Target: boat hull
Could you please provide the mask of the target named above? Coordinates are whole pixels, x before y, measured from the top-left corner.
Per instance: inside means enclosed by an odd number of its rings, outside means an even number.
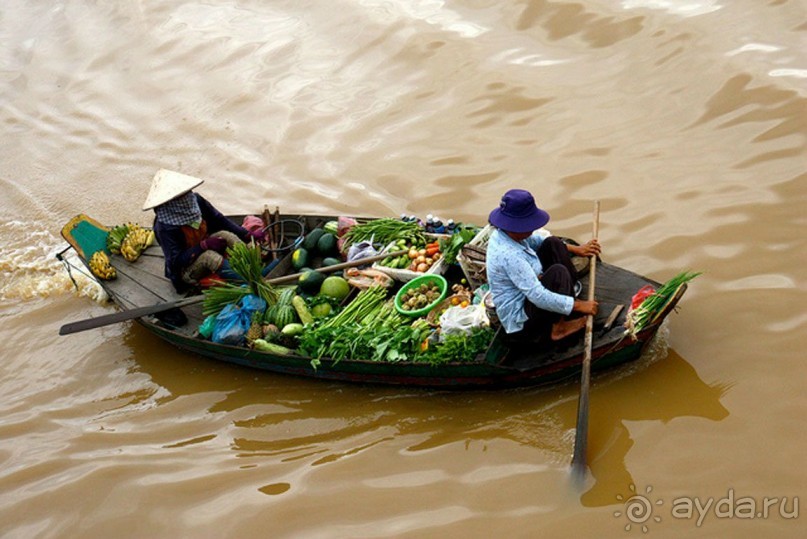
[[[193,338],[149,322],[141,322],[145,328],[163,340],[186,352],[219,361],[281,374],[355,383],[395,385],[449,389],[494,388],[549,385],[580,376],[583,354],[578,354],[561,361],[554,361],[526,369],[508,366],[506,359],[493,364],[483,356],[471,362],[435,365],[409,362],[387,363],[352,359],[337,361],[323,358],[315,368],[310,357],[295,355],[278,355],[237,346],[222,345],[198,338]],[[638,359],[657,332],[657,326],[642,332],[635,341],[629,337],[606,350],[595,350],[592,356],[592,371],[609,369]]]
[[[247,348],[214,343],[199,336],[198,328],[204,319],[199,303],[181,308],[189,322],[180,327],[171,326],[156,316],[148,316],[136,319],[144,328],[166,342],[193,354],[229,363],[283,374],[338,381],[440,388],[486,388],[542,385],[556,383],[579,375],[583,361],[583,338],[576,338],[546,350],[535,350],[519,353],[508,349],[497,335],[486,352],[466,362],[434,365],[421,362],[377,362],[356,358],[337,361],[327,358],[317,361],[298,355],[279,355]],[[601,332],[596,327],[615,307],[628,305],[633,294],[647,284],[657,287],[658,283],[619,267],[600,262],[597,275],[597,298],[600,305],[600,316],[595,320],[595,336],[592,353],[592,371],[610,368],[639,358],[668,314],[672,312],[686,289],[684,285],[653,324],[633,338],[626,336],[623,326],[627,309],[623,309],[612,328]],[[164,260],[160,246],[151,246],[133,264],[114,254],[110,258],[118,273],[117,280],[100,282],[113,301],[122,311],[182,299],[164,275]],[[87,268],[89,259],[94,251],[101,248],[108,228],[84,215],[78,215],[65,226],[62,233]],[[282,216],[302,222],[308,229],[335,217],[327,216]],[[274,277],[291,273],[291,256],[286,254],[268,277]],[[300,231],[299,227],[290,231],[289,244],[294,245]],[[582,277],[584,291],[587,286],[587,277]],[[236,223],[242,217],[230,217]]]

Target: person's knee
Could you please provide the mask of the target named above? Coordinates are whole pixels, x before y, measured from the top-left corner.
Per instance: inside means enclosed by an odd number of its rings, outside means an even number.
[[[557,263],[546,268],[541,278],[541,283],[549,290],[566,295],[573,295],[574,280],[567,267],[562,264]]]
[[[222,255],[212,250],[208,250],[201,253],[194,262],[187,268],[183,274],[183,280],[190,284],[195,284],[201,279],[208,275],[216,272],[221,266],[224,260]]]

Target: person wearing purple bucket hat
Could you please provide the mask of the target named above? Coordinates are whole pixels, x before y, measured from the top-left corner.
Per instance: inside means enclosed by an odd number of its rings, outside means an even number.
[[[544,343],[548,340],[557,341],[585,328],[585,315],[597,313],[597,302],[576,299],[574,294],[577,272],[571,260],[571,255],[587,257],[600,254],[601,249],[597,240],[593,239],[583,245],[571,245],[554,236],[546,237],[532,233],[548,224],[550,215],[537,206],[531,193],[522,189],[511,189],[504,194],[498,207],[489,214],[489,221],[495,228],[491,234],[487,248],[486,267],[488,281],[496,313],[506,333],[508,342],[513,344]],[[572,313],[581,313],[577,318],[571,318]]]

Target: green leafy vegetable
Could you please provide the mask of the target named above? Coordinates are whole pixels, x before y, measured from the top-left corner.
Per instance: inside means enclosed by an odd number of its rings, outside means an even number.
[[[218,314],[226,305],[240,301],[243,297],[251,293],[250,288],[245,285],[240,285],[222,282],[203,291],[204,297],[202,307],[202,311],[205,316],[214,315]]]
[[[655,322],[675,295],[679,288],[702,273],[700,272],[682,272],[666,282],[656,291],[644,299],[642,303],[635,309],[631,310],[628,314],[625,324],[627,329],[626,333],[634,338],[642,329]]]
[[[239,243],[227,250],[230,265],[235,272],[245,280],[246,284],[222,282],[203,291],[204,298],[202,309],[205,316],[217,314],[228,304],[237,302],[245,296],[251,294],[259,296],[266,301],[268,306],[274,305],[278,299],[277,291],[273,286],[264,281],[262,274],[262,260],[259,246]]]
[[[475,360],[478,355],[487,349],[496,331],[488,327],[480,327],[472,329],[470,335],[458,334],[449,335],[444,338],[443,342],[429,346],[427,350],[417,359],[420,361],[425,361],[434,365],[452,362],[469,362]]]
[[[473,239],[479,231],[478,227],[471,225],[460,225],[455,233],[449,238],[444,238],[439,240],[441,253],[446,264],[453,264],[462,247]]]
[[[394,241],[404,239],[413,244],[426,244],[423,228],[417,222],[409,222],[391,218],[381,218],[354,225],[343,236],[346,248],[350,245],[364,241],[371,240],[375,243],[385,246]]]

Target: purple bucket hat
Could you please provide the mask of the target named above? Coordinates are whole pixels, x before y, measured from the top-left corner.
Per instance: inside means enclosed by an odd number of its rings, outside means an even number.
[[[545,226],[549,221],[549,214],[536,206],[533,196],[528,191],[520,189],[513,189],[506,192],[501,199],[500,206],[492,211],[489,216],[489,222],[496,227],[508,232],[521,233],[531,232]]]

